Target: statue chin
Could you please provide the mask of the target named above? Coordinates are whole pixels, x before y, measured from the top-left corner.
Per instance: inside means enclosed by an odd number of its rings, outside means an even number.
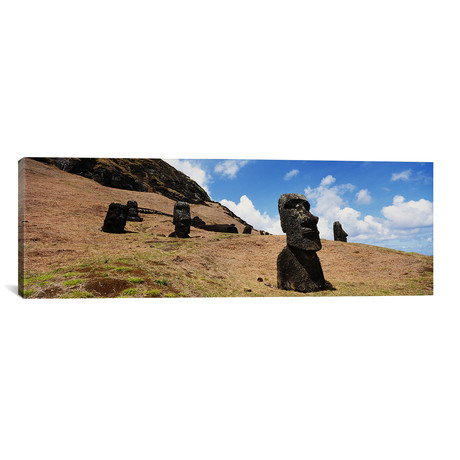
[[[287,241],[288,245],[299,249],[308,252],[315,252],[321,250],[322,246],[321,242],[319,238],[314,240],[309,238],[300,238],[295,235],[290,238],[288,234]]]

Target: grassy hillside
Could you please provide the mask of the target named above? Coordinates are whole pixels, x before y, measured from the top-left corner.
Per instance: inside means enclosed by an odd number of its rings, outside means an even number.
[[[234,223],[241,234],[214,233],[192,228],[190,239],[167,238],[174,228],[170,217],[158,215],[143,215],[144,222],[127,222],[125,234],[108,234],[100,231],[109,204],[114,201],[124,203],[133,198],[141,206],[172,214],[174,201],[160,194],[116,189],[103,186],[89,179],[62,171],[53,166],[27,159],[22,165],[27,190],[25,203],[20,200],[19,226],[20,244],[25,250],[20,255],[20,267],[24,271],[19,284],[26,298],[125,297],[297,296],[386,295],[428,295],[433,293],[433,257],[367,245],[323,240],[323,249],[318,253],[326,279],[334,286],[333,290],[307,294],[277,290],[276,285],[276,259],[285,244],[285,236],[241,235],[244,225],[216,203],[190,205],[192,217],[197,216],[209,223]]]

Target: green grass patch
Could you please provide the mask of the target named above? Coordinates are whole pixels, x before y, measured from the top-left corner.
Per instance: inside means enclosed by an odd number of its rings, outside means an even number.
[[[129,263],[131,259],[130,258],[122,257],[120,258],[115,259],[115,262],[128,263]]]
[[[69,273],[64,273],[62,276],[65,278],[73,278],[84,275],[83,273],[77,272],[67,272]]]
[[[84,280],[86,279],[74,279],[70,280],[64,281],[63,285],[66,286],[72,286],[76,285],[81,284],[86,281]]]
[[[45,286],[53,284],[50,282],[52,281],[41,281],[43,282],[39,282],[38,285],[42,287]]]
[[[31,297],[34,293],[35,291],[32,289],[19,289],[19,293],[22,297],[26,298]]]
[[[161,294],[161,290],[159,289],[151,289],[144,292],[144,297],[159,297]]]
[[[128,281],[135,284],[139,284],[144,282],[144,279],[143,278],[135,277],[131,277],[127,279],[129,280]]]
[[[36,275],[31,275],[26,277],[23,281],[24,286],[28,286],[28,285],[40,282],[47,281],[54,279],[57,275],[54,273],[48,273],[50,274]]]
[[[137,294],[138,290],[137,288],[130,288],[123,290],[121,293],[121,297],[129,297],[133,296]]]
[[[169,283],[167,279],[163,278],[161,279],[154,279],[153,281],[158,284],[164,286],[168,286]]]
[[[131,271],[132,269],[132,267],[116,267],[115,270],[116,272],[120,272]]]

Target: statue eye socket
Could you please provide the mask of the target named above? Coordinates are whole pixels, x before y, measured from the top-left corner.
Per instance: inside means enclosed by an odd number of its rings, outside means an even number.
[[[284,209],[294,209],[298,207],[300,205],[306,209],[306,211],[309,211],[310,207],[309,203],[307,201],[299,199],[291,199],[285,204]]]

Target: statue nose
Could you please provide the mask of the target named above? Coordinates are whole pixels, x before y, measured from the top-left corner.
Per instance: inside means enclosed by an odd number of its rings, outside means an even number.
[[[316,226],[319,220],[319,218],[308,212],[309,213],[306,213],[301,225],[304,227],[311,227],[309,228]]]

